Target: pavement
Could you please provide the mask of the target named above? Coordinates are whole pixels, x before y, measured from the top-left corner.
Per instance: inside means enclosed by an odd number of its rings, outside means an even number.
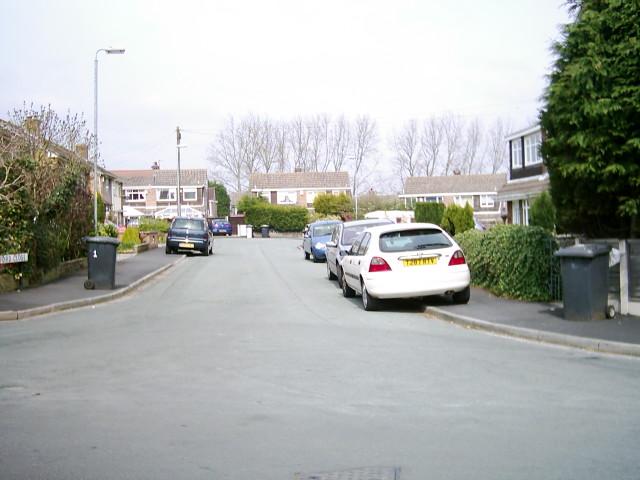
[[[461,326],[529,340],[583,349],[603,353],[640,356],[640,317],[617,315],[614,319],[589,321],[568,321],[563,318],[562,304],[555,304],[517,301],[497,297],[480,288],[473,288],[470,302],[466,305],[455,305],[444,299],[430,299],[425,309],[425,315],[454,323]],[[116,288],[112,290],[86,290],[82,285],[88,274],[85,269],[45,285],[13,292],[0,293],[0,320],[17,320],[47,313],[86,306],[111,300],[129,293],[182,260],[185,255],[166,255],[162,247],[134,255],[119,255],[116,267]]]
[[[183,259],[185,255],[166,255],[163,248],[155,248],[139,254],[118,254],[116,266],[115,290],[86,290],[83,285],[87,277],[87,269],[82,269],[70,275],[44,285],[12,292],[0,293],[0,320],[18,320],[38,315],[105,302],[122,296],[138,288],[157,275],[163,272]]]

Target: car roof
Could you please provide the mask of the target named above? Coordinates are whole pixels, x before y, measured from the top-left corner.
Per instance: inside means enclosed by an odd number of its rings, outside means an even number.
[[[377,226],[368,228],[367,230],[372,233],[381,234],[391,232],[400,231],[404,231],[422,228],[433,228],[441,231],[445,231],[441,227],[435,224],[429,223],[401,223],[399,224],[393,224]]]
[[[328,224],[333,224],[342,223],[342,221],[338,220],[317,220],[319,221],[312,222],[309,226],[321,225]]]
[[[378,224],[386,222],[390,225],[396,225],[392,220],[386,219],[367,219],[363,220],[358,220],[348,221],[343,223],[344,227],[355,226],[367,225],[374,224]]]

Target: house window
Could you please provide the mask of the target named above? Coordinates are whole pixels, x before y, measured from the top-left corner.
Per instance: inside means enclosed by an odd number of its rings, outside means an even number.
[[[162,201],[175,201],[176,199],[176,191],[175,189],[171,189],[165,188],[166,189],[161,189],[157,190],[157,200]]]
[[[454,197],[454,201],[456,205],[463,207],[465,207],[467,203],[468,204],[472,206],[473,206],[473,197],[471,196],[458,195]]]
[[[312,206],[318,192],[314,191],[310,191],[306,192],[306,201],[307,205],[311,205]]]
[[[541,163],[542,159],[540,154],[541,138],[541,132],[536,133],[525,137],[524,142],[525,147],[524,158],[524,162],[525,166],[533,165]]]
[[[146,198],[146,191],[143,189],[126,189],[125,192],[125,197],[127,201],[136,202],[144,202]]]
[[[513,214],[512,223],[516,225],[529,225],[529,205],[528,200],[524,199],[522,200],[517,200],[513,202]]]
[[[522,168],[522,147],[521,140],[522,139],[518,138],[511,141],[511,165],[512,169]]]
[[[297,203],[297,191],[277,191],[277,204],[288,205],[293,205]]]
[[[480,195],[480,207],[483,208],[490,208],[494,207],[495,204],[493,196],[487,195]]]
[[[186,201],[196,201],[197,199],[197,189],[193,188],[184,188],[182,194],[183,192],[183,200]]]

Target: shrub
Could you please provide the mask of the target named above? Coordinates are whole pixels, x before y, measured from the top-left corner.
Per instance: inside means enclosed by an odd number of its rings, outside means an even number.
[[[419,201],[415,206],[415,216],[416,222],[421,222],[432,223],[437,225],[441,225],[443,216],[445,210],[445,206],[443,203],[435,202],[424,203]]]
[[[304,227],[308,222],[308,212],[306,208],[295,206],[281,206],[265,203],[261,204],[257,204],[246,211],[246,220],[248,224],[256,226],[268,225],[276,231],[287,232],[302,231]]]
[[[541,227],[514,225],[498,225],[484,232],[471,229],[454,237],[462,248],[471,272],[472,284],[489,289],[493,294],[529,301],[550,301],[551,297],[549,282],[554,264],[552,256],[557,246],[553,237]]]
[[[553,232],[555,228],[555,218],[556,212],[550,194],[546,191],[536,197],[529,210],[529,224],[532,226],[538,226],[543,228],[549,232]]]
[[[98,227],[98,231],[97,235],[100,236],[106,236],[116,238],[118,235],[117,228],[112,224],[99,224]]]
[[[124,244],[136,245],[140,243],[139,230],[137,227],[127,227],[123,235],[121,243]]]
[[[313,203],[314,209],[317,213],[325,215],[336,215],[341,216],[353,212],[353,203],[351,197],[345,193],[341,193],[337,195],[324,193],[316,195]]]
[[[451,204],[445,208],[440,226],[452,235],[458,234],[474,228],[473,211],[472,207],[467,203],[464,208],[454,204]]]
[[[165,220],[161,219],[157,219],[149,217],[142,217],[139,222],[139,231],[144,232],[159,232],[164,233],[168,232],[169,227],[169,223]]]
[[[246,213],[254,207],[264,205],[269,205],[268,201],[264,197],[258,196],[258,197],[250,195],[243,195],[239,201],[237,206],[238,212],[242,213]]]

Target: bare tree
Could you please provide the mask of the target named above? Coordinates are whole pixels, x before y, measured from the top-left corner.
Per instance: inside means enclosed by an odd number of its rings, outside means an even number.
[[[393,145],[397,166],[403,183],[406,178],[419,175],[420,166],[419,163],[419,149],[420,141],[417,122],[414,118],[405,124],[400,132],[395,135],[393,139]]]
[[[355,197],[358,191],[358,187],[367,174],[373,172],[373,169],[369,169],[365,172],[362,168],[371,160],[372,155],[375,151],[378,138],[377,130],[377,126],[374,120],[367,115],[358,117],[355,121],[354,130],[353,153],[353,166],[352,170],[353,186],[353,193]]]
[[[307,170],[312,171],[322,171],[322,168],[325,161],[323,157],[325,150],[325,132],[323,128],[323,121],[321,116],[317,116],[306,120],[306,126],[309,136],[307,162]]]
[[[277,169],[278,172],[286,172],[289,168],[289,145],[288,140],[290,135],[288,124],[285,122],[279,122],[274,129],[274,135],[276,155]]]
[[[278,156],[277,129],[268,117],[260,122],[259,129],[259,134],[260,142],[258,152],[258,160],[260,165],[265,173],[269,173],[276,165]]]
[[[332,126],[330,137],[330,153],[331,161],[334,171],[341,171],[342,169],[350,147],[351,139],[351,130],[349,122],[345,119],[344,115],[341,115]]]
[[[442,118],[442,125],[446,147],[446,152],[445,163],[443,167],[442,174],[447,175],[454,172],[459,166],[459,160],[462,137],[462,127],[460,119],[451,114],[449,114]]]
[[[290,123],[289,138],[294,164],[294,170],[299,171],[306,171],[308,168],[308,163],[310,135],[307,123],[303,119],[302,117],[298,117]]]
[[[240,133],[233,116],[230,116],[222,130],[218,132],[213,143],[210,147],[208,160],[212,163],[214,173],[228,186],[236,192],[243,192],[244,174],[244,161],[240,137]]]
[[[441,120],[435,117],[430,117],[423,122],[422,127],[422,132],[420,142],[420,152],[424,168],[424,173],[428,176],[434,175],[435,169],[438,163],[441,151],[443,139],[443,126]]]
[[[489,130],[487,135],[486,154],[488,158],[491,173],[494,174],[503,171],[507,168],[507,147],[505,138],[510,129],[509,122],[503,120],[498,118]]]
[[[242,120],[238,132],[244,171],[247,179],[258,170],[261,145],[261,122],[259,118],[250,114],[249,116]]]
[[[482,159],[477,159],[482,139],[481,127],[478,119],[473,119],[468,125],[465,132],[466,134],[464,152],[464,156],[460,166],[462,173],[466,174],[479,173],[482,169]]]

